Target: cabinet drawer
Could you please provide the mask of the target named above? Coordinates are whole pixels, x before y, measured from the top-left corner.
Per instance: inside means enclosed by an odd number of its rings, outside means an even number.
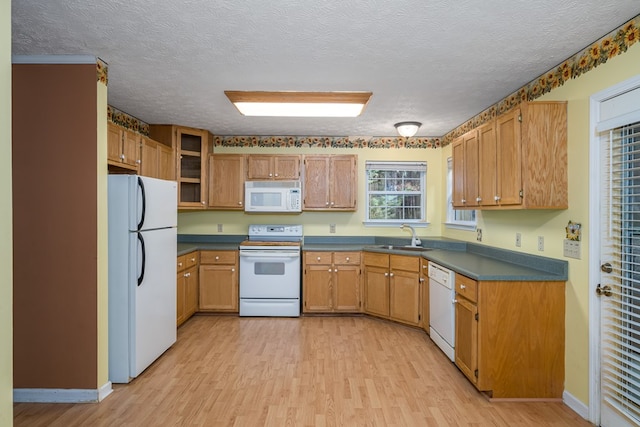
[[[455,277],[456,283],[455,281],[456,292],[471,301],[477,303],[477,282],[474,280],[462,275],[456,273]]]
[[[360,263],[361,257],[359,252],[334,252],[334,256],[333,260],[334,264],[347,265],[359,265]]]
[[[237,256],[237,251],[200,251],[200,264],[236,264]]]
[[[387,268],[389,267],[389,255],[384,253],[364,252],[364,264],[367,265],[380,267]]]
[[[184,254],[186,261],[186,267],[188,268],[199,265],[198,264],[199,257],[199,253],[194,251],[185,255]]]
[[[420,257],[412,256],[390,255],[390,263],[391,269],[404,270],[404,271],[419,272],[420,270]]]
[[[185,270],[187,267],[187,256],[186,254],[177,257],[177,272],[179,272]]]
[[[318,265],[322,264],[323,265],[331,265],[331,252],[325,252],[321,251],[319,252],[305,252],[304,261],[306,265],[314,265],[314,264]]]

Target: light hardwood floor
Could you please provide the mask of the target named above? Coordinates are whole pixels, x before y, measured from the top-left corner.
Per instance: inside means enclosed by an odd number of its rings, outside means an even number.
[[[100,404],[14,404],[14,426],[175,426],[190,425],[213,426],[591,426],[562,403],[489,402],[475,389],[422,331],[369,317],[244,318],[230,316],[195,316],[178,330],[178,342],[131,384],[114,386],[114,392]]]

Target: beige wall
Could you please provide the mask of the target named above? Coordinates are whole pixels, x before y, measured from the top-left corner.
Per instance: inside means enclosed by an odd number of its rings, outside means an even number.
[[[107,86],[102,82],[97,82],[97,163],[96,167],[97,173],[97,213],[98,217],[97,224],[97,255],[98,259],[97,272],[97,317],[98,337],[97,341],[98,349],[98,371],[97,386],[100,387],[108,383],[108,246],[107,179],[108,173],[107,166]]]
[[[409,238],[410,234],[395,227],[365,227],[362,223],[365,213],[365,160],[421,160],[427,162],[427,221],[431,223],[425,228],[418,229],[419,236],[440,236],[442,219],[440,205],[443,196],[444,186],[441,156],[442,149],[353,149],[287,148],[286,154],[356,154],[358,158],[358,211],[338,213],[324,212],[304,212],[298,215],[283,215],[245,214],[241,212],[205,211],[201,212],[183,212],[179,213],[178,230],[179,234],[247,234],[247,224],[256,223],[304,223],[304,234],[310,236],[329,235],[329,224],[336,224],[336,236],[378,235],[402,236]],[[284,149],[253,148],[249,149],[233,148],[215,148],[215,153],[283,153]],[[223,233],[217,233],[217,224],[223,224]]]
[[[11,0],[0,0],[0,273],[0,421],[1,426],[13,425],[13,393],[12,362],[13,357],[12,326],[12,208],[11,197],[12,182],[11,161]]]
[[[588,406],[589,400],[589,299],[590,295],[588,270],[590,225],[589,219],[589,96],[640,73],[640,43],[636,43],[625,53],[590,71],[543,96],[540,100],[568,100],[568,143],[569,209],[558,211],[484,211],[479,214],[478,227],[483,228],[483,243],[493,246],[561,259],[569,260],[569,278],[566,291],[566,360],[565,390]],[[562,254],[562,245],[565,234],[564,228],[570,220],[581,223],[583,231],[582,256],[580,260],[564,258]],[[476,234],[444,229],[444,235],[454,238],[473,241]],[[545,251],[540,253],[537,249],[537,236],[545,236]],[[515,232],[522,233],[522,248],[515,248]],[[443,161],[452,154],[449,146],[443,150]]]

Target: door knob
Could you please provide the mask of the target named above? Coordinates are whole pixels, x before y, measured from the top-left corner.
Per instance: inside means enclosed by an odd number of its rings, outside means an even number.
[[[612,266],[609,262],[602,264],[600,268],[601,268],[601,271],[607,273],[611,273],[612,271]]]
[[[610,286],[606,285],[602,287],[601,286],[599,283],[596,289],[596,294],[600,296],[603,295],[607,297],[611,297],[612,295],[612,289]]]

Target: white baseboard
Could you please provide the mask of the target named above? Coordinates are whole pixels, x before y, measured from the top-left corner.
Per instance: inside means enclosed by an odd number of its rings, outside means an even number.
[[[583,403],[571,394],[565,390],[563,393],[563,402],[571,409],[586,420],[589,420],[589,410],[588,406]]]
[[[113,391],[111,382],[108,382],[98,389],[28,389],[26,388],[13,390],[13,399],[15,403],[22,402],[45,403],[92,403],[99,402],[106,398]]]

